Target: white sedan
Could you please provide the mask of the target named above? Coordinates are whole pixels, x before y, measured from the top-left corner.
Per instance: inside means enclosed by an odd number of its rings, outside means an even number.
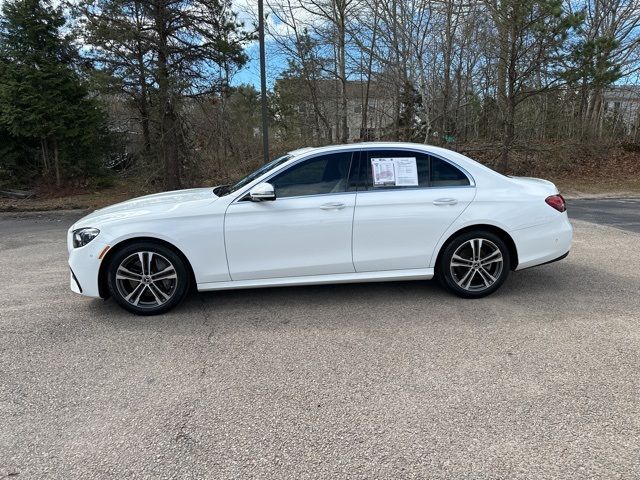
[[[437,279],[450,291],[464,298],[481,298],[499,289],[510,272],[558,260],[567,256],[573,237],[563,198],[552,183],[541,179],[506,177],[458,153],[431,146],[401,143],[365,143],[298,150],[269,162],[234,185],[184,190],[145,196],[98,210],[76,222],[67,233],[72,291],[91,297],[112,298],[128,311],[145,315],[165,312],[177,305],[194,286],[198,291],[348,282]]]

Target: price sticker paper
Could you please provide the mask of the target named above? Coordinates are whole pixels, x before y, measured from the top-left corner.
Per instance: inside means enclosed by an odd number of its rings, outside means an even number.
[[[416,157],[397,157],[395,158],[372,158],[371,161],[374,184],[378,186],[419,186]]]

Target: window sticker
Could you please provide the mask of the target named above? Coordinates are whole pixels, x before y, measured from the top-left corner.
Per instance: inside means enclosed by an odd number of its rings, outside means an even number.
[[[371,160],[374,183],[374,185],[396,185],[396,180],[393,158],[372,158]]]
[[[397,157],[395,158],[372,158],[371,161],[374,185],[379,186],[419,186],[416,157]]]
[[[416,157],[408,157],[406,158],[394,158],[394,163],[396,174],[396,186],[419,186],[418,177]]]

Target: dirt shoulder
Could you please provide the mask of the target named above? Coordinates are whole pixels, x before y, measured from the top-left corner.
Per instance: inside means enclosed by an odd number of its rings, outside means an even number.
[[[68,210],[93,210],[152,192],[138,191],[134,188],[123,186],[94,192],[57,197],[20,199],[14,199],[0,198],[0,212],[42,212]],[[634,197],[640,196],[640,178],[623,180],[609,179],[548,178],[556,184],[566,198],[611,198]]]
[[[131,185],[121,184],[112,188],[102,190],[59,196],[53,196],[45,195],[24,199],[20,199],[0,198],[0,212],[39,212],[69,210],[94,210],[138,196],[144,195],[150,192],[140,190]]]
[[[516,176],[527,176],[543,178],[553,181],[567,198],[605,198],[636,197],[640,196],[640,145],[621,144],[616,146],[596,145],[588,145],[576,143],[550,143],[535,147],[529,146],[513,152],[510,169],[510,173]],[[120,178],[112,188],[90,191],[59,192],[55,190],[43,191],[33,198],[21,199],[0,198],[0,212],[38,212],[80,209],[85,210],[92,210],[157,191],[152,188],[140,186],[131,181]],[[499,145],[495,144],[465,145],[451,145],[450,148],[461,152],[493,168],[497,167]],[[210,180],[205,183],[215,185],[216,181]]]
[[[636,178],[626,179],[569,179],[561,178],[552,180],[558,187],[561,193],[567,198],[617,198],[640,197],[640,176]]]

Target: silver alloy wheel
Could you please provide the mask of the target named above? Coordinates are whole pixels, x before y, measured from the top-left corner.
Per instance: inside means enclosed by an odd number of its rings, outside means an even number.
[[[170,300],[176,291],[178,279],[175,267],[166,257],[155,252],[141,251],[128,256],[120,264],[116,272],[116,284],[119,294],[129,303],[139,308],[154,308],[163,304]]]
[[[456,249],[451,259],[450,266],[451,275],[458,286],[468,291],[476,292],[485,290],[495,283],[500,277],[503,267],[503,259],[502,254],[498,246],[489,240],[482,238],[475,238],[465,242]]]

